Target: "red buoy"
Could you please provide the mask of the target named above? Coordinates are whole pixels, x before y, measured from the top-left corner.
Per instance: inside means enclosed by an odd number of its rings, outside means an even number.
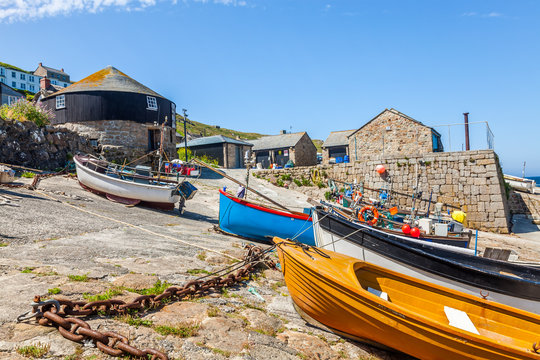
[[[410,234],[412,237],[419,238],[420,236],[420,232],[419,228],[415,227],[410,230]]]
[[[405,234],[409,234],[411,231],[411,229],[409,225],[407,224],[406,224],[402,226],[402,232]]]
[[[377,165],[376,168],[377,173],[382,174],[387,170],[385,168],[384,165]]]

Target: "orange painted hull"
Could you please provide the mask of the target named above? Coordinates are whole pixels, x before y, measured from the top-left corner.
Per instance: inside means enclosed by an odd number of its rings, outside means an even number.
[[[402,275],[350,257],[321,249],[329,258],[310,248],[307,252],[285,240],[274,238],[274,242],[278,243],[278,251],[286,283],[292,298],[297,306],[310,317],[330,328],[353,338],[367,339],[424,360],[473,359],[477,360],[540,359],[540,354],[533,352],[533,344],[540,342],[540,316],[486,300],[481,300],[469,295]],[[444,306],[466,313],[478,334],[450,325]],[[383,291],[382,298],[371,292]],[[388,300],[384,299],[384,293],[388,295]]]

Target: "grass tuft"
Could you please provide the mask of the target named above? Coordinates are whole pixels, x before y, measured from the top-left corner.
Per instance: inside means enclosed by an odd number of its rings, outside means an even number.
[[[157,326],[153,329],[160,334],[165,336],[168,335],[173,335],[178,336],[183,338],[190,337],[197,335],[198,330],[201,325],[189,325],[167,326]]]
[[[31,358],[39,358],[49,352],[50,346],[49,344],[43,344],[39,341],[37,344],[19,347],[16,350],[20,355]]]
[[[55,295],[61,293],[61,289],[60,289],[56,287],[54,288],[48,289],[48,294],[51,295]]]
[[[68,279],[71,281],[80,282],[88,282],[89,280],[87,274],[83,274],[85,275],[68,275]]]

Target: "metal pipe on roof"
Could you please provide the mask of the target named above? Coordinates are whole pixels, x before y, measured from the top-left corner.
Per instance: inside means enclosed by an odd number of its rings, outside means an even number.
[[[468,151],[470,150],[469,135],[469,128],[468,117],[469,113],[467,112],[462,114],[464,115],[465,130],[465,150]]]

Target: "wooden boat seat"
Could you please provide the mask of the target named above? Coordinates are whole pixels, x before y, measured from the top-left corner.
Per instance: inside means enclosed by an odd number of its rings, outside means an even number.
[[[388,303],[406,309],[406,313],[414,313],[442,324],[450,325],[454,323],[463,324],[466,315],[475,330],[481,335],[497,339],[506,343],[525,348],[530,348],[532,344],[519,340],[538,337],[526,323],[528,317],[525,311],[522,316],[516,315],[512,308],[507,311],[502,311],[491,306],[457,294],[451,290],[437,286],[431,286],[427,283],[423,284],[418,282],[411,278],[390,273],[384,273],[366,263],[359,262],[353,265],[354,273],[362,290],[374,297],[382,299],[381,293],[386,293],[388,297]],[[461,328],[461,330],[472,331],[469,326],[469,330]],[[449,311],[444,309],[453,309]]]

